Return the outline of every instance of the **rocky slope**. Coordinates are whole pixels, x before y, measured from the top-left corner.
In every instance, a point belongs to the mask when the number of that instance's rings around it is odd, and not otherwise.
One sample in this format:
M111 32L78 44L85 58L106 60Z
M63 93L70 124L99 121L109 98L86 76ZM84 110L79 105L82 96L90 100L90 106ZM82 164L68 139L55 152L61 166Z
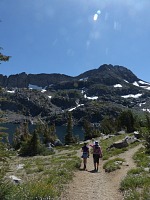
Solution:
M0 95L0 101L1 117L7 121L19 121L25 117L33 121L39 118L43 120L47 120L49 122L54 121L58 124L61 125L66 123L66 112L70 111L73 115L75 124L82 124L85 118L94 123L100 122L106 115L116 117L123 109L131 109L134 111L142 113L146 111L150 113L150 84L138 78L128 69L121 66L103 65L96 69L90 70L78 76L74 77L61 74L29 74L23 73L7 77L0 74L0 86L2 87Z

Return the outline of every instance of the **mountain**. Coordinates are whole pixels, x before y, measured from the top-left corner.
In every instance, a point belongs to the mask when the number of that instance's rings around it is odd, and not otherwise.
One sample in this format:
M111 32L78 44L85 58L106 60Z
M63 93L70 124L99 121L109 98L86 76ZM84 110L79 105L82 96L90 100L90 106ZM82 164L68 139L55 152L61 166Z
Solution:
M139 80L131 71L124 67L118 66L107 65L103 65L96 69L90 70L84 73L79 75L80 76L73 77L62 74L27 74L24 72L19 74L7 76L0 75L0 86L3 87L11 87L24 88L28 88L30 84L31 85L35 85L43 88L52 84L57 84L62 82L71 81L77 81L82 79L86 79L88 77L89 80L100 83L110 85L117 83L122 80L126 80L129 82L133 82Z
M28 74L24 73L8 76L10 77L0 75L0 87L1 85L0 101L1 117L6 121L18 122L25 119L35 121L39 118L50 123L54 120L57 125L62 125L66 123L66 112L71 111L74 119L74 123L78 125L82 125L84 119L90 120L93 123L99 123L105 116L116 117L122 110L129 109L137 113L143 114L145 111L150 112L150 83L141 80L128 69L122 66L116 66L104 64L97 69L93 69L85 72L77 76L73 77L62 74Z
M67 81L72 80L72 77L66 76L68 75L58 74L28 74L28 75L24 72L19 74L14 75L10 75L9 77L1 75L0 76L0 86L5 87L11 87L24 88L28 88L29 85L36 85L40 87L43 87L63 81Z

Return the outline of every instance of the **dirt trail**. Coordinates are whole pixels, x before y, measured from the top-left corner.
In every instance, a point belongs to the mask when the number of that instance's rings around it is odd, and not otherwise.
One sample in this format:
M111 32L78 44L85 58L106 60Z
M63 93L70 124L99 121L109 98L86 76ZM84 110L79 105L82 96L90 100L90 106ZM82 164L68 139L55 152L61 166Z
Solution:
M119 192L119 188L120 182L125 176L128 170L135 167L134 161L133 161L132 157L137 150L142 146L140 145L137 146L119 155L118 157L124 158L128 164L128 166L123 166L118 170L114 172L108 173L106 173L102 167L104 163L104 161L100 161L100 167L99 172L93 172L93 161L92 156L91 154L89 160L88 158L87 171L83 171L82 169L83 167L83 163L80 170L75 173L75 176L73 180L68 186L64 194L62 195L61 200L80 200L84 199L89 200L122 200L123 198L122 194ZM78 155L81 156L81 152L78 152Z

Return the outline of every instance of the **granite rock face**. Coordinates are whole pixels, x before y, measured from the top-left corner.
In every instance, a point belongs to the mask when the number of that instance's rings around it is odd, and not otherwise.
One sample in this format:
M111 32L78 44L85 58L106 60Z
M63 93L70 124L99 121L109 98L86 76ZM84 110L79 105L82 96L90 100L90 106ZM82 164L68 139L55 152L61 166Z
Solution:
M90 84L94 82L95 83L104 84L109 85L116 84L121 81L125 80L131 83L139 80L130 70L124 67L120 66L106 65L106 64L101 66L97 69L90 70L79 75L80 76L73 77L62 74L57 74L55 73L51 74L47 74L41 73L43 74L27 74L24 72L19 74L11 75L9 77L1 75L0 76L0 86L3 87L7 87L28 88L29 84L38 86L43 88L50 85L68 82L72 82L81 80L85 80L84 81L88 79L88 83Z
M69 81L74 79L66 75L58 74L26 74L24 71L23 73L12 75L9 76L9 77L1 75L0 76L0 85L1 87L16 88L14 87L21 88L28 88L29 84L34 85L41 87L49 86L49 85L57 83L64 81Z

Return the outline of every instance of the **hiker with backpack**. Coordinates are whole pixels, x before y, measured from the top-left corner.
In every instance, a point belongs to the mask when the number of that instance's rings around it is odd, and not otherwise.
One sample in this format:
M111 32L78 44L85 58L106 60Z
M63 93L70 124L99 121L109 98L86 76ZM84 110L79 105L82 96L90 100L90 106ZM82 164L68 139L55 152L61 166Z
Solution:
M82 148L82 156L81 156L83 159L84 168L82 169L87 170L86 168L87 162L87 158L89 158L89 146L88 148L87 143L84 143L84 146Z
M93 157L94 167L94 171L98 171L99 165L99 159L102 158L102 150L97 140L96 142L95 140L94 145L91 145L93 149Z

